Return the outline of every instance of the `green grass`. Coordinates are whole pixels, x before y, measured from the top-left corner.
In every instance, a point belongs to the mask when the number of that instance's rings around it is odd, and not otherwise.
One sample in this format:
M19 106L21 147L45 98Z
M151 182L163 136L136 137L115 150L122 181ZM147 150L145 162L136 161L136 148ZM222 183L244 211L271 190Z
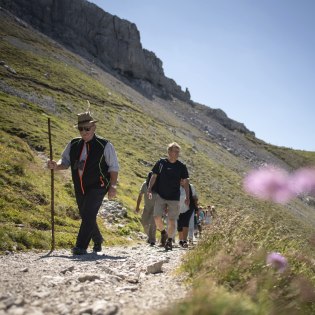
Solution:
M302 150L296 150L289 148L276 146L268 144L261 140L255 138L251 135L246 135L247 139L252 142L263 148L277 157L284 162L293 169L295 169L304 166L314 166L315 152L310 152Z
M270 209L258 215L243 209L236 209L230 208L220 214L219 218L209 227L202 241L195 250L188 255L182 268L191 276L197 291L195 296L181 306L190 305L188 309L173 314L222 314L238 314L238 307L245 314L275 314L312 314L315 309L314 244L312 240L314 230L311 225L296 226L294 218L270 204ZM266 265L266 254L274 251L279 252L286 257L289 263L289 268L285 273L279 274ZM236 294L243 297L239 306L231 307ZM229 297L225 299L226 304L221 310L218 305L223 293ZM209 292L209 285L215 288L213 292ZM199 306L201 296L205 301ZM205 286L205 280L211 283ZM302 286L306 286L305 291Z
M238 293L232 293L223 287L219 287L210 281L206 281L194 288L192 296L180 304L176 305L162 314L167 315L187 314L194 315L205 314L214 315L262 315L267 313L260 312L259 309L251 299L244 294Z

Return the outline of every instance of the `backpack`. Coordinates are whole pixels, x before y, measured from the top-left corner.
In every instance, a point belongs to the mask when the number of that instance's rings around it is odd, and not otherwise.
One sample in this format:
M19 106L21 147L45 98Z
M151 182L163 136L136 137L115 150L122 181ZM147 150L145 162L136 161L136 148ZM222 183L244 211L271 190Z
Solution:
M148 188L149 183L153 173L154 172L150 171L147 176L146 181L146 185ZM155 187L155 184L154 185Z
M158 172L156 180L154 184L151 188L152 192L157 192L157 191L159 176L161 174L164 164L165 159L160 159L159 164L160 162L159 167L159 174ZM154 172L150 171L147 176L146 182L147 188L149 184L149 183L153 173Z

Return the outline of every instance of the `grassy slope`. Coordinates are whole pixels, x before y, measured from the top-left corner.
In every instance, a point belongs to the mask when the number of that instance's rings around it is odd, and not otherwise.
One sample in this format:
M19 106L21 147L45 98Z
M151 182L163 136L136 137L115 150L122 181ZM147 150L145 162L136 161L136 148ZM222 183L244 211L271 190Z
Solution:
M164 155L166 143L176 140L182 145L184 161L188 164L192 180L197 188L202 204L214 203L219 206L220 221L209 231L209 235L194 254L187 258L184 268L191 274L199 288L189 307L182 304L183 313L192 313L190 307L197 307L202 296L205 305L215 309L215 303L220 304L219 296L229 296L231 303L241 294L245 294L244 305L254 314L259 297L255 296L249 301L248 287L251 281L259 282L259 275L265 271L263 253L270 250L280 251L289 257L292 265L292 274L306 275L315 283L312 245L309 240L314 230L315 214L298 200L290 204L290 209L299 209L305 216L300 218L283 207L254 200L243 193L241 187L242 174L238 174L236 165L243 162L214 144L198 136L198 132L191 128L196 137L193 142L187 135L188 126L178 121L170 121L176 129L176 134L169 132L168 122L160 121L142 111L141 106L110 90L88 74L88 66L79 58L47 40L24 28L18 27L6 19L1 19L0 36L4 39L0 43L1 59L18 73L14 75L0 65L1 82L14 89L20 97L1 92L0 141L0 249L48 248L50 240L50 214L49 210L50 174L44 167L44 163L35 152L34 147L48 155L47 116L51 117L52 125L54 156L58 158L68 140L77 134L72 126L75 121L75 113L85 111L87 98L92 103L95 116L99 118L98 133L110 139L117 150L121 167L118 198L129 210L130 224L137 229L132 212L140 184L156 159ZM56 212L57 246L68 247L73 243L79 223L68 172L56 173ZM294 168L303 165L315 163L315 154L270 146L255 139L250 140L279 156ZM216 283L224 286L215 287L211 295L203 292L204 284ZM113 244L123 240L111 231L105 231L105 235L110 235ZM209 159L207 153L210 149L222 158L215 160ZM195 314L208 313L206 309L197 310ZM231 289L238 292L235 296L229 293ZM199 278L203 279L201 286Z
M289 166L293 169L295 169L304 166L313 166L314 164L315 152L311 152L300 150L295 150L288 148L284 147L280 147L268 144L261 140L257 139L250 135L246 135L247 139L252 142L263 148L267 151L273 154L285 162Z

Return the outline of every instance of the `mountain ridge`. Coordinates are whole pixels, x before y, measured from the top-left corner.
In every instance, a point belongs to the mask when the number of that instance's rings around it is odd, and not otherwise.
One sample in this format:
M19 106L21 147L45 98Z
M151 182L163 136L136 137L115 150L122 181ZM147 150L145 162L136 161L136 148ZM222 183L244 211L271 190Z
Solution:
M69 48L82 56L92 61L97 62L103 67L122 75L126 78L136 82L137 87L149 96L155 93L158 93L167 97L172 94L184 100L189 101L190 97L188 93L183 92L174 80L165 77L162 65L162 61L152 52L142 48L139 32L135 24L106 12L94 4L84 0L46 1L42 0L32 1L17 0L13 2L11 1L1 0L0 5L13 13L31 25L47 35L62 43Z
M204 106L205 114L212 117L228 129L254 134L253 132L248 130L245 125L230 118L220 109L215 109L196 103L191 99L188 89L184 92L175 80L165 77L162 62L154 53L143 48L140 41L140 34L135 24L106 12L96 5L85 0L56 0L52 1L38 0L34 1L20 0L13 1L1 0L0 5L42 32L63 44L68 48L117 76L127 84L131 85L145 96L152 99L154 95L166 99L176 98L194 106Z

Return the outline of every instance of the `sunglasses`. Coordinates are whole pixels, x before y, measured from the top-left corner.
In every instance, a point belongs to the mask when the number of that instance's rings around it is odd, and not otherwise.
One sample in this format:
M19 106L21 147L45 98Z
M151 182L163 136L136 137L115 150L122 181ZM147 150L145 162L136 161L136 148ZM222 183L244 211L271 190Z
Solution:
M91 130L92 127L78 127L78 129L80 132L84 130L84 131L88 131L87 132Z

